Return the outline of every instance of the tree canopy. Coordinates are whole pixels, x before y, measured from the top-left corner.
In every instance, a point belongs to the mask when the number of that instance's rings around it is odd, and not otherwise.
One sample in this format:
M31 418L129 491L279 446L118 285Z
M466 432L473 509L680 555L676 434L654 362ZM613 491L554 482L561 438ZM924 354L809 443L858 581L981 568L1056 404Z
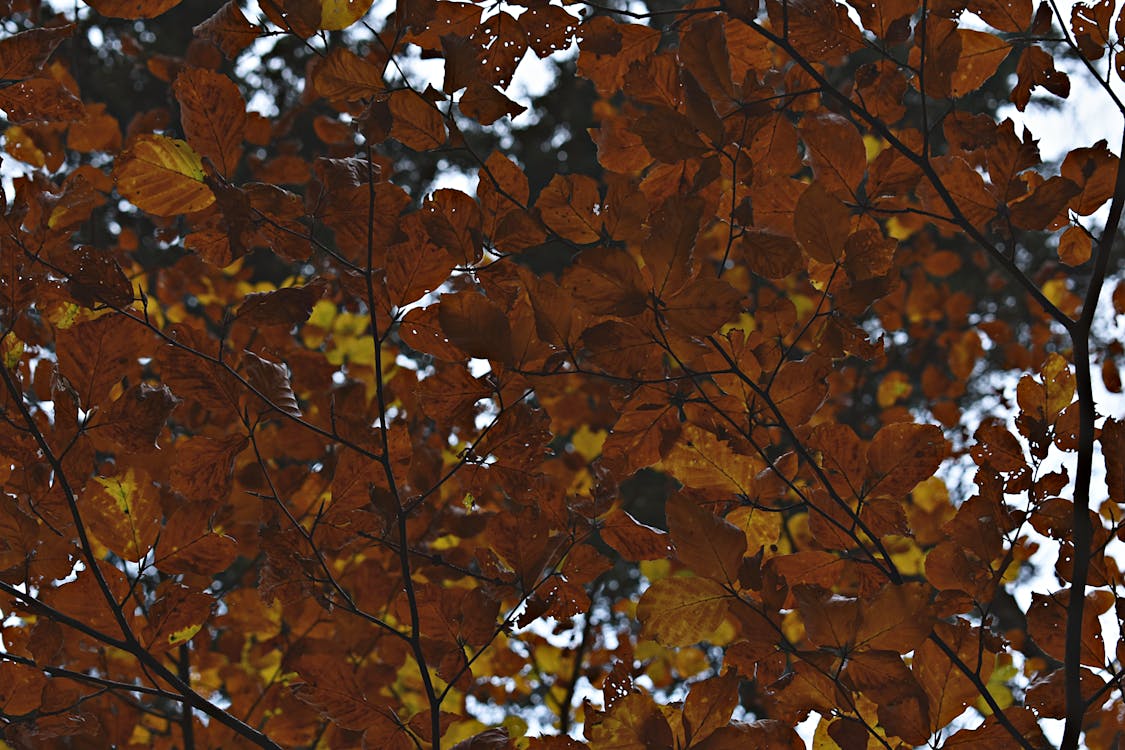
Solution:
M728 750L802 747L801 722L820 750L1117 748L1125 732L1122 576L1114 555L1125 536L1125 419L1107 398L1122 391L1114 316L1125 313L1125 285L1114 281L1125 187L1119 142L1078 144L1056 165L1041 159L1037 137L1001 113L1060 103L1081 75L1101 97L1080 106L1125 114L1115 86L1125 74L1125 14L1110 0L1064 8L1047 0L709 0L641 3L280 0L211 2L88 0L86 6L2 0L0 257L0 747ZM511 84L532 57L553 70L546 94L529 96Z

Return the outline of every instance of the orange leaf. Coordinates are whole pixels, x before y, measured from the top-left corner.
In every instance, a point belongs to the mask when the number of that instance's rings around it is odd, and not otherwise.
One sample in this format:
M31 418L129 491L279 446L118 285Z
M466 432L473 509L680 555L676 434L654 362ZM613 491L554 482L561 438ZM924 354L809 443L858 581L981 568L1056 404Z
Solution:
M654 394L649 394L657 399L653 401L646 400L646 394L637 393L627 402L602 448L603 460L625 476L655 463L667 455L680 433L681 425L676 408Z
M948 453L948 446L940 428L935 426L906 423L895 423L883 427L873 439L868 449L869 469L867 484L870 496L901 496L912 490L918 483L933 475Z
M1090 259L1092 252L1092 239L1089 233L1081 226L1072 225L1065 230L1059 239L1058 254L1060 262L1073 267L1082 265Z
M1091 147L1074 149L1067 154L1061 167L1061 175L1071 180L1082 188L1082 192L1071 201L1070 208L1080 215L1087 216L1095 212L1113 195L1119 158L1107 149L1107 143L1103 140Z
M739 701L739 678L734 672L728 670L724 673L693 684L685 701L683 711L685 732L688 745L693 746L709 737L717 730L728 725L732 714Z
M359 57L345 47L339 46L332 48L326 57L318 61L311 69L310 73L313 86L318 94L331 101L356 101L382 95L385 89L381 67L368 59Z
M587 725L585 733L594 747L616 750L670 750L673 746L673 735L667 720L651 697L647 695L633 694L624 697L603 713L598 713Z
M555 175L536 200L535 206L546 226L552 231L566 239L578 243L589 243L597 241L601 237L600 200L597 185L593 179L584 175Z
M89 529L99 541L122 559L133 561L140 561L153 546L160 531L162 512L154 486L145 474L137 475L131 467L123 473L110 477L97 477L88 486L82 497L83 515Z

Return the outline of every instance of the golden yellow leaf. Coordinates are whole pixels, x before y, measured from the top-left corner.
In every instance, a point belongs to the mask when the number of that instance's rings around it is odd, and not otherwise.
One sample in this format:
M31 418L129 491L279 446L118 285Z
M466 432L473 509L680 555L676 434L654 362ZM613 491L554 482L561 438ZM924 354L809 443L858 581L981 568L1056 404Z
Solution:
M204 171L200 156L184 141L157 135L140 135L127 150L118 157L114 171L118 192L140 209L158 216L171 216L199 211L211 205L215 200L214 194L204 182Z

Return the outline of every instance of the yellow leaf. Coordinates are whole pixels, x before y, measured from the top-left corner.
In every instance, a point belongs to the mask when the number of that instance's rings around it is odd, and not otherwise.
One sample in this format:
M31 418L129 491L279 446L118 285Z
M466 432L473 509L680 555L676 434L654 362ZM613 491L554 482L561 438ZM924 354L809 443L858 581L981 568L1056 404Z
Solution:
M667 646L687 646L705 640L719 628L727 611L727 604L730 594L715 580L696 577L675 577L654 582L641 598L637 612L643 626L642 635L650 637Z
M177 645L189 641L201 628L202 624L194 624L175 631L168 635L168 641L169 645Z
M373 0L322 0L321 22L320 27L326 30L339 30L347 28L364 16L373 4Z
M152 134L139 136L128 150L118 157L114 171L118 192L143 211L159 216L171 216L199 211L211 205L216 197L203 181L204 173L201 157L184 141Z
M781 528L781 514L759 509L749 506L741 506L730 512L726 517L726 521L743 531L747 540L747 551L752 554L762 547L768 547L774 544L779 539Z

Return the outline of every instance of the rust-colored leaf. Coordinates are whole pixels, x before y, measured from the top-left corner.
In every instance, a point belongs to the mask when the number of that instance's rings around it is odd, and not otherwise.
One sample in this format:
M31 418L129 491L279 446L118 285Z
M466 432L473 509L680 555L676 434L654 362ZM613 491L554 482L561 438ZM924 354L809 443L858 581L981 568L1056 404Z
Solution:
M226 57L233 59L244 49L254 42L260 33L259 29L248 21L236 0L229 0L222 7L206 20L195 26L193 30L196 35L210 41L218 47Z
M179 4L181 0L94 0L88 4L98 12L109 17L134 19L141 18L153 18L162 14Z
M931 476L948 454L948 444L937 426L906 423L897 423L883 427L872 440L868 450L869 468L867 484L872 495L900 496L912 490L918 483Z
M219 173L225 176L233 175L241 156L246 117L244 100L236 85L228 77L203 69L189 69L177 76L173 89L180 106L181 121L188 142L200 156L209 159Z
M72 35L77 28L73 23L47 28L36 28L10 35L0 41L0 79L12 81L28 78L40 71L60 43Z

